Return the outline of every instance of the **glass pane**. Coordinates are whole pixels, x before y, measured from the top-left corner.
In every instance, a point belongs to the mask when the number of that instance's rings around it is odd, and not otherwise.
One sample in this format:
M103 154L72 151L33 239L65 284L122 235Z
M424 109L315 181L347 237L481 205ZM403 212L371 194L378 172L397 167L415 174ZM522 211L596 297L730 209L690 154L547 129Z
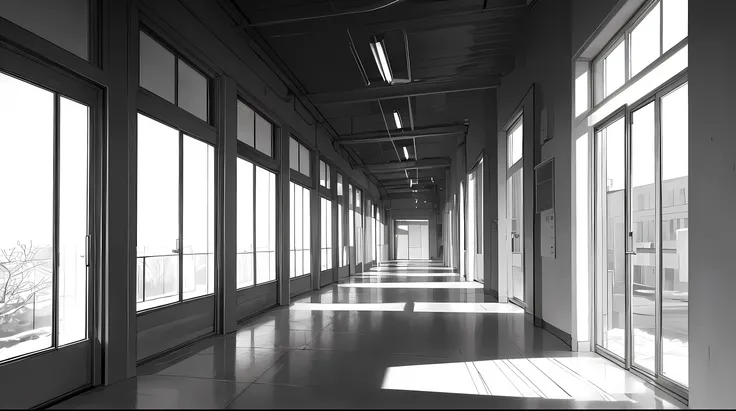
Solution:
M178 259L179 213L179 131L139 114L138 119L138 133L137 224L137 257L142 265L143 289L143 301L137 303L137 310L142 310L179 301L179 263Z
M508 167L512 166L518 161L522 158L523 140L523 116L512 128L509 134L508 141L509 146L508 149L509 158L508 159Z
M254 111L244 103L238 100L237 109L237 139L242 142L254 148L255 140L255 133L254 129L255 115Z
M13 197L23 201L0 201L0 301L0 348L0 361L51 347L52 301L53 188L54 138L54 94L35 86L0 73L0 173L3 177L3 193L12 193Z
M338 244L337 249L339 253L339 266L341 267L346 264L346 253L343 247L343 235L344 237L343 229L343 215L344 217L343 209L343 205L338 202L337 228Z
M688 36L688 0L663 0L662 4L663 22L663 52L667 51L672 47Z
M276 194L276 174L269 172L269 218L269 250L270 254L269 259L269 280L272 281L276 280L276 266L275 262L276 244L276 235L277 237L276 228L277 209Z
M290 139L290 146L289 150L290 160L290 169L294 170L299 171L299 149L300 145L292 136Z
M604 60L603 71L604 82L603 99L622 86L625 82L625 42L621 41Z
M299 172L307 176L310 176L310 153L308 149L303 145L299 145Z
M208 79L179 58L178 65L178 106L205 121L208 121Z
M304 268L304 274L308 274L311 273L311 223L310 204L311 206L310 197L310 190L306 188L303 188L302 212L303 234L303 241L302 243L305 257Z
M343 178L341 174L337 174L337 194L338 196L342 196L343 194Z
M85 60L89 60L88 46L89 42L89 28L90 24L89 11L89 0L1 0L0 5L0 16L67 50Z
M662 225L663 229L662 254L663 273L662 278L662 370L664 375L688 387L688 354L689 350L688 309L689 274L688 269L688 231L689 210L687 197L688 185L688 85L686 84L662 98L661 102L662 164L662 189L677 191L682 198L674 206L662 208Z
M148 90L171 103L175 103L175 56L145 33L140 32L140 86Z
M624 359L625 355L625 228L624 208L625 194L625 120L622 118L597 133L597 157L596 230L598 248L596 267L596 284L597 344Z
M634 76L660 56L660 4L658 3L639 23L634 29L631 34L630 56L631 77Z
M238 159L237 164L237 247L238 260L237 277L236 281L238 288L250 286L254 284L253 268L254 236L253 223L254 225L254 200L253 195L254 185L254 171L253 164L242 159Z
M322 161L320 159L319 164L319 184L324 187L326 187L326 172L325 168L326 164Z
M516 172L508 179L507 186L508 215L510 226L510 259L509 263L511 268L512 282L512 296L522 301L526 300L524 287L525 281L524 277L523 246L524 242L523 223L523 168Z
M214 257L214 147L188 136L184 136L183 149L184 162L183 201L183 292L183 299L192 298L214 293L214 267L211 263Z
M256 116L256 149L261 152L272 158L273 134L273 128L272 124L256 113L255 118Z
M654 227L654 213L649 201L638 201L639 198L654 197L655 190L655 104L652 102L633 113L631 129L631 236L628 240L631 248L636 254L630 256L632 283L632 300L633 360L636 364L654 372L655 358L655 321L656 317L655 300L656 275L657 269L655 254L656 237Z
M255 205L256 219L256 231L255 245L257 254L262 253L256 259L256 283L259 284L270 280L270 272L269 261L267 253L272 251L270 235L271 227L270 217L273 215L271 210L272 206L268 200L268 195L271 185L270 172L260 167L255 166L256 178L256 192L265 194L267 196L262 200L256 201Z
M325 179L326 183L325 187L329 189L331 189L331 175L330 166L326 164L325 167Z
M87 337L87 269L85 259L85 238L87 234L88 166L89 110L86 106L61 97L60 102L59 191L59 270L58 289L59 293L58 344L62 345L82 340Z

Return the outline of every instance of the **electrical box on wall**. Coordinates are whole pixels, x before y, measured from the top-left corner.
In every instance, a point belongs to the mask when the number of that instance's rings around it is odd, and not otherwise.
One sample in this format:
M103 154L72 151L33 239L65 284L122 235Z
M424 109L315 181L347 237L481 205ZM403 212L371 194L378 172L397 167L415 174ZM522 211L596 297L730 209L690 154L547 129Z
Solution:
M536 194L536 213L540 214L541 232L541 247L540 252L542 257L551 258L556 258L555 241L555 217L554 200L555 196L554 187L555 174L554 169L554 158L550 158L535 167L535 178L536 182L535 186Z

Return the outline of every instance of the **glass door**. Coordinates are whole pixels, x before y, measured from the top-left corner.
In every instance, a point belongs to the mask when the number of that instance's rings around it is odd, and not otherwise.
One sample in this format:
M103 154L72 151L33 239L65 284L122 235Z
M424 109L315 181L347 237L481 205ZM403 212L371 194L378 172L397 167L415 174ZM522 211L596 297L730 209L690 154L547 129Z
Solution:
M465 217L465 201L464 190L465 182L460 182L459 199L459 231L460 253L460 274L462 277L466 277L466 260L465 237L465 228L466 224Z
M93 355L94 315L94 294L96 278L95 191L98 176L92 125L97 114L99 90L0 48L0 175L4 176L0 198L0 379L3 407L24 408L36 406L93 383L93 369L100 364Z
M681 395L687 397L688 377L688 165L687 82L683 79L664 88L626 111L621 110L595 129L595 213L596 264L595 277L595 334L596 350Z

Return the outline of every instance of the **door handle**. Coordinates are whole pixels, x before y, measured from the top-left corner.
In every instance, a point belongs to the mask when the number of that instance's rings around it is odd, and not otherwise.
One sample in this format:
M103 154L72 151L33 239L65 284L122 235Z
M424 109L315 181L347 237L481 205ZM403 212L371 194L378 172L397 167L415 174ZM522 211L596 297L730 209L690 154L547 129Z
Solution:
M180 251L180 241L178 238L176 241L176 249L172 250L172 253L178 254Z
M627 242L628 248L625 252L626 255L635 255L638 254L634 251L629 251L633 249L633 232L631 231L629 231L628 236L628 240Z

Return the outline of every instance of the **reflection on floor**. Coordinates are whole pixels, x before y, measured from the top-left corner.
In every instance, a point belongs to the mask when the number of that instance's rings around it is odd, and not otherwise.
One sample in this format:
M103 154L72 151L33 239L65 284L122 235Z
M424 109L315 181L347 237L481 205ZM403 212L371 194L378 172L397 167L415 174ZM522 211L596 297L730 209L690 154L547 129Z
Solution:
M291 307L278 307L243 324L236 333L207 339L138 368L138 377L91 391L61 404L57 407L84 408L460 408L675 408L681 405L619 367L592 353L572 353L563 342L545 330L533 326L521 310L510 304L499 304L477 287L435 263L393 263L293 299ZM450 274L441 276L406 274Z

